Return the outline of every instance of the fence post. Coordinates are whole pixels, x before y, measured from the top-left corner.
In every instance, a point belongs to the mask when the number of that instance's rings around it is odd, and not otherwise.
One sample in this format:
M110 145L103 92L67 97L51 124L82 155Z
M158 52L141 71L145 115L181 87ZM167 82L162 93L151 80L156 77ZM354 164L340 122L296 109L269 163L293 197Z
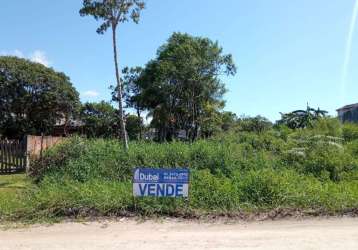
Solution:
M29 135L26 135L24 144L25 143L24 147L25 151L25 164L26 174L29 174L30 168L30 155L29 144L30 146L29 139Z

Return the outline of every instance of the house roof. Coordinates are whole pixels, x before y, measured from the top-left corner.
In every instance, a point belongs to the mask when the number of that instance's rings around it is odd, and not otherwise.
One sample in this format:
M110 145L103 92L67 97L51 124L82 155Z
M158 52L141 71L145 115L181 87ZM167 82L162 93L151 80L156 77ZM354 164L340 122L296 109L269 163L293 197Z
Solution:
M84 122L80 120L76 119L70 119L67 121L67 125L73 127L79 127L84 126ZM66 125L66 119L62 118L56 122L55 126L58 127Z
M337 111L341 111L348 110L355 108L358 108L358 103L354 104L347 105L341 108L337 109Z

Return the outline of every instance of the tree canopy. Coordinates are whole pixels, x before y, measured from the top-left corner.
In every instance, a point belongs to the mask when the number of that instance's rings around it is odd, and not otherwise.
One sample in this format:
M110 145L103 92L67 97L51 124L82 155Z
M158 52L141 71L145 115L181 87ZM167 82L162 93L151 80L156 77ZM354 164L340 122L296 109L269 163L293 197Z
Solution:
M118 127L119 121L119 117L118 110L113 107L109 102L102 101L98 103L86 103L82 106L81 111L80 118L84 125L83 132L87 137L92 138L115 138L119 136L119 131ZM127 114L125 118L127 126L128 136L131 140L137 140L141 138L141 134L144 128L143 122L141 118L134 115Z
M107 138L113 138L118 136L118 125L119 117L118 112L110 103L102 101L98 103L86 103L82 106L80 116L81 120L84 124L84 131L85 135L91 138L96 138L100 137Z
M72 85L69 78L65 74L57 72L50 68L45 67L44 65L27 60L14 57L0 57L0 134L7 137L14 138L19 138L26 134L30 134L50 133L56 123L61 120L65 120L75 116L78 111L79 105L79 94Z
M80 10L80 16L92 15L97 21L102 20L102 24L97 28L97 33L101 34L106 33L107 29L111 27L115 29L118 24L126 22L132 19L136 23L138 23L140 16L140 10L144 9L145 5L144 1L138 0L83 0L83 6Z
M130 76L125 83L135 87L135 91L131 91L131 102L133 107L138 107L146 109L152 118L152 126L158 129L159 135L159 140L170 140L175 135L175 131L181 130L185 130L188 136L193 140L199 136L200 131L207 123L208 119L212 113L221 110L224 106L224 102L222 98L226 90L224 84L221 79L221 75L234 75L236 72L236 67L230 54L227 55L223 53L223 49L219 46L218 42L214 42L207 38L196 37L180 33L174 33L165 44L158 49L156 58L152 60L142 69L135 69L129 70Z
M260 133L267 131L273 127L273 124L266 118L259 115L260 116L252 117L241 117L238 121L238 129L241 131L251 132Z
M140 67L132 67L134 68L125 67L122 71L122 77L121 81L123 86L122 100L123 99L125 103L125 108L134 109L136 112L139 119L142 113L145 109L144 105L142 102L141 91L141 87L139 81L141 75L144 69ZM111 86L110 88L112 91L112 101L119 102L118 95L118 86Z
M278 125L283 124L287 126L292 129L306 128L307 127L312 126L312 122L326 116L328 112L319 108L318 109L314 109L310 107L307 105L307 109L305 110L298 110L288 113L281 113L281 119L276 123L280 124Z

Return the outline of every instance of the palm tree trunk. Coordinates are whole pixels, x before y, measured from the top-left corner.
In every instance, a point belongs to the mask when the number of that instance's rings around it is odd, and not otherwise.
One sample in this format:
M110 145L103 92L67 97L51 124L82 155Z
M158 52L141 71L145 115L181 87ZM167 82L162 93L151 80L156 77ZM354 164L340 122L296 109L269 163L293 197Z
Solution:
M121 135L125 150L128 150L128 139L125 126L123 110L122 95L122 85L121 83L119 70L118 63L117 49L116 40L116 25L112 25L112 34L113 42L114 58L116 77L117 83L119 108L120 123Z
M139 123L140 131L139 136L139 140L142 140L142 132L143 134L142 127L142 122L141 118L142 120L140 110L137 106L137 115Z

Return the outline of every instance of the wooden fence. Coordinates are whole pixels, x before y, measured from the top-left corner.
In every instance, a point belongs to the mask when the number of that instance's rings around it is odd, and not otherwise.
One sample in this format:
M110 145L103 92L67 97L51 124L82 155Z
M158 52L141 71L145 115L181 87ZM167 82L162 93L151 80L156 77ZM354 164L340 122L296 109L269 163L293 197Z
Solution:
M4 174L18 172L26 170L27 162L27 157L26 140L22 140L24 141L0 141L0 174Z

